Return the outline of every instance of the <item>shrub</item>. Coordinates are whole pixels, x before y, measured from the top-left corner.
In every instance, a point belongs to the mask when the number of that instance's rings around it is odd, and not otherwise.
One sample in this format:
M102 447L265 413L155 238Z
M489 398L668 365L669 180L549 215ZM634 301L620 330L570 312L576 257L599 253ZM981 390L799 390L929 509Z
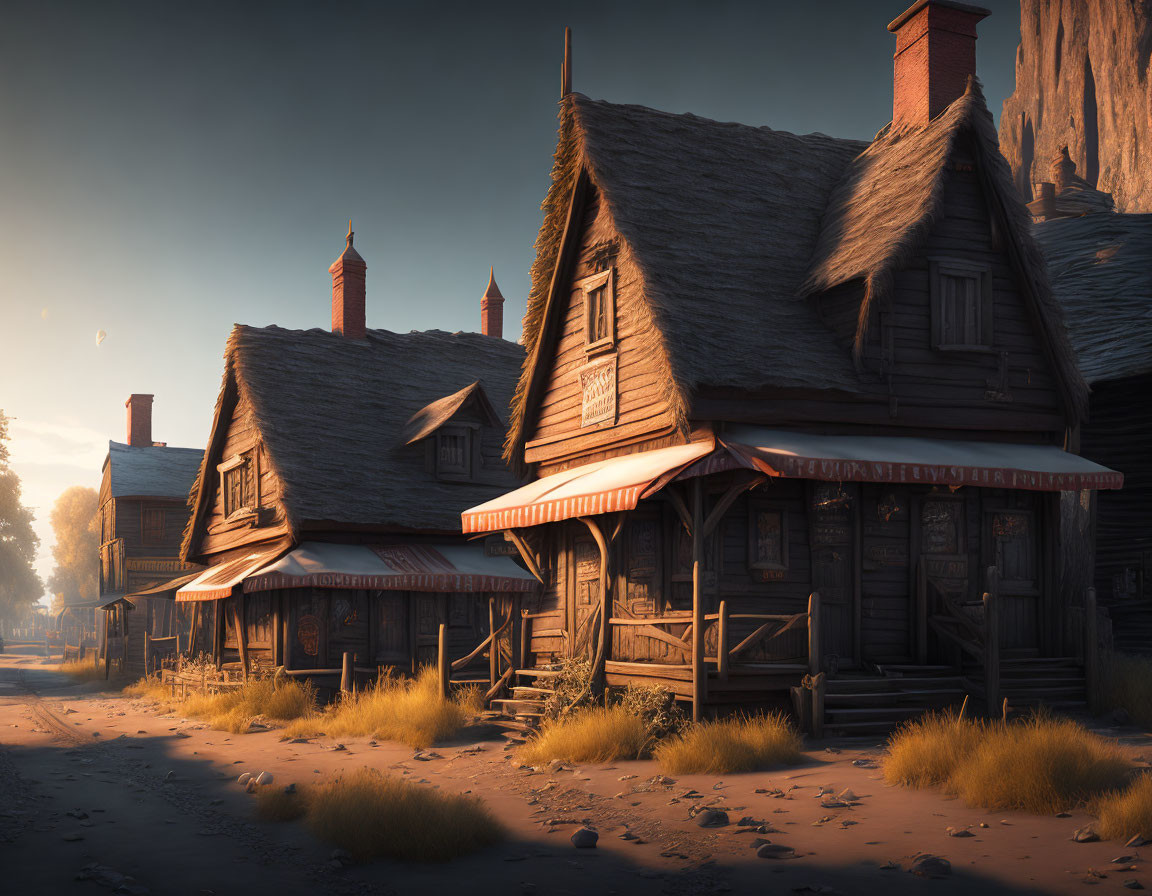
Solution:
M796 763L801 755L801 739L783 714L775 713L765 716L739 717L690 725L682 733L660 743L655 750L655 757L665 772L675 774L711 773L720 774L760 770L775 766Z
M1026 720L1008 723L961 722L948 715L930 716L902 727L890 740L890 753L883 770L887 781L919 787L942 784L947 792L957 795L971 805L994 809L1017 809L1044 815L1087 804L1093 797L1122 786L1131 768L1116 744L1095 736L1077 722L1037 714Z
M440 693L436 668L424 666L415 679L381 678L370 688L343 698L320 715L305 717L286 728L285 737L317 736L323 734L334 736L370 736L402 742L414 748L422 748L455 735L464 725L475 701L475 696L467 692L454 699L444 699Z
M1091 809L1099 818L1097 829L1100 835L1109 839L1126 840L1134 836L1147 838L1152 836L1152 774L1145 772L1137 776L1126 789L1107 794L1096 800Z
M442 862L473 852L498 842L505 836L504 830L479 798L444 793L369 769L363 768L310 789L306 797L307 809L306 824L318 838L345 850L357 861L386 857L407 861Z
M552 680L552 692L545 700L543 710L544 720L555 720L573 711L597 705L597 701L592 692L593 663L585 657L577 657L562 661L558 673Z
M688 720L683 710L677 704L673 693L662 687L628 684L620 696L619 705L626 711L641 719L650 739L654 742L679 733L687 726Z
M1103 698L1109 709L1124 709L1133 721L1142 725L1152 725L1152 658L1113 653L1105 667Z
M890 738L888 755L883 765L884 777L887 783L919 788L945 784L964 760L971 756L980 742L988 733L987 725L982 722L959 718L952 710L940 713L932 713L901 725Z
M104 666L94 661L86 661L78 660L60 664L59 671L78 682L84 682L104 679Z
M265 786L256 791L256 815L260 820L274 822L292 821L304 817L308 810L307 797L308 791L298 787L294 792L286 792L284 788L276 786Z
M214 694L191 696L178 707L188 716L206 719L212 727L235 733L243 733L249 730L251 722L258 717L280 722L290 722L315 715L315 694L310 682L300 683L292 679L276 681L270 678L253 679L239 687Z
M562 718L546 721L540 732L520 750L519 759L533 765L541 765L553 760L590 763L607 762L622 759L639 759L649 754L652 740L643 719L618 705L610 707L593 707L571 712Z

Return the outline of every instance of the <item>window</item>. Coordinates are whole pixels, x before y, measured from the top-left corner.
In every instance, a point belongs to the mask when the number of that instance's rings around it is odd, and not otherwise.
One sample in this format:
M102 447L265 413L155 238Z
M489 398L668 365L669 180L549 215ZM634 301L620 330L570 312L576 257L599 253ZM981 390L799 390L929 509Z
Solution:
M158 544L164 542L165 528L165 512L162 508L142 507L141 511L142 519L141 525L142 531L142 541L146 544Z
M760 504L756 504L751 507L749 516L748 565L751 570L770 571L786 571L789 565L789 544L786 511L782 508L772 507Z
M436 433L435 449L436 471L438 477L453 479L470 479L472 474L473 432L471 428L463 426L444 426Z
M936 260L930 264L932 298L932 344L936 350L992 351L993 333L991 273L987 267L962 261Z
M252 452L245 452L218 466L221 477L221 488L223 499L224 514L226 518L254 513L257 506L257 498L255 492L256 475Z
M583 291L586 351L590 353L611 349L615 342L615 305L613 273L611 269L580 281L577 286Z

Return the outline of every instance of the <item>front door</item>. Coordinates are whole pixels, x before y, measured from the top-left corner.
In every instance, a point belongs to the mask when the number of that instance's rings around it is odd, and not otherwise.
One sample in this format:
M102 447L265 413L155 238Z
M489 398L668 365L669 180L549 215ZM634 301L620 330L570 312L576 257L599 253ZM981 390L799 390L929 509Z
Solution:
M571 567L570 595L567 627L570 656L590 656L591 623L593 614L600 601L600 552L598 546L591 536L574 535L571 539L571 555L575 561Z
M1036 514L1032 510L992 510L988 523L993 561L999 570L1000 584L1001 648L1027 654L1037 652L1039 647L1040 615L1040 581Z
M855 666L857 661L855 642L857 626L856 595L856 506L859 490L853 485L818 482L813 485L809 494L812 555L812 576L813 590L819 593L821 600L821 650L826 668Z

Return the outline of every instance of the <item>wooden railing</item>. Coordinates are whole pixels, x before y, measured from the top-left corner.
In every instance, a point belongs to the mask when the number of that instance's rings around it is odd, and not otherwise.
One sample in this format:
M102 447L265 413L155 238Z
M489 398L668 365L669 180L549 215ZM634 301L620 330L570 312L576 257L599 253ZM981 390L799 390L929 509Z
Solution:
M484 698L486 702L492 699L506 686L518 666L523 664L523 655L519 657L519 664L511 649L502 642L500 636L507 631L510 635L507 643L512 644L511 632L518 609L516 599L509 600L508 613L497 626L496 598L489 598L489 634L467 654L455 660L451 660L448 655L447 624L440 624L438 632L437 659L437 670L440 693L447 698L453 683L452 673L462 670L479 658L486 655L489 661L486 693ZM454 683L480 684L481 680ZM524 649L523 633L521 639L521 655Z

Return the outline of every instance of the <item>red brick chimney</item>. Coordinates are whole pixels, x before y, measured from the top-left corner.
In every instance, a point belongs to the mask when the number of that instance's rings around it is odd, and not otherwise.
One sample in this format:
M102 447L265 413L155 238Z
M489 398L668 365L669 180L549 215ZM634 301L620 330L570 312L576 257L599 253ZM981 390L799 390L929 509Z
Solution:
M153 394L132 394L126 402L127 414L127 441L130 446L138 446L149 447L153 446L152 433L152 414Z
M483 334L497 338L502 338L503 305L504 299L494 279L494 267L490 271L490 280L481 301L481 325Z
M976 24L991 13L988 9L952 0L919 0L887 26L897 37L894 70L893 126L924 125L965 93L969 76L976 74Z
M346 248L338 259L330 266L329 271L332 275L332 332L353 339L365 338L366 326L365 310L366 290L366 263L353 246L353 233L350 220L346 242Z

